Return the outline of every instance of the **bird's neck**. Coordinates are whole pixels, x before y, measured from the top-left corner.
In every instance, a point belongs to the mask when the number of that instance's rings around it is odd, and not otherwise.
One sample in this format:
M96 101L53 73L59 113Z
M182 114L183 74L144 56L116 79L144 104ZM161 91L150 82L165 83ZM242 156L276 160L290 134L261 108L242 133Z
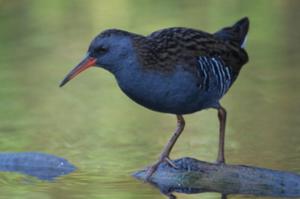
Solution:
M112 68L115 68L115 71L111 71L114 75L119 83L120 80L122 82L132 78L136 75L137 75L138 71L140 71L141 67L135 53L128 53L128 55L123 59L115 63L116 66Z

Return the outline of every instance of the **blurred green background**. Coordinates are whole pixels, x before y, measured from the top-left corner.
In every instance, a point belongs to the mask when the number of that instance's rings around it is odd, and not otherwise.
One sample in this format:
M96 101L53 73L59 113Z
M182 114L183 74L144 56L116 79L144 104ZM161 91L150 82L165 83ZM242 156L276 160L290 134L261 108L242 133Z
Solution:
M251 60L243 69L237 81L222 101L228 112L228 121L226 139L226 155L228 163L247 164L291 171L300 173L300 119L299 94L300 74L299 57L300 1L292 0L253 0L249 1L233 0L163 0L50 0L0 0L0 151L39 151L58 155L67 159L79 168L74 174L62 177L54 183L41 182L18 174L0 173L1 198L70 198L155 199L164 198L157 190L130 177L131 173L155 161L176 125L174 116L153 112L139 106L126 97L117 86L113 76L107 72L98 68L91 69L82 74L63 88L59 88L58 84L69 70L83 57L92 38L100 32L108 28L118 28L142 34L147 34L158 29L174 26L191 27L211 32L232 24L240 18L247 15L250 19L250 31L247 48ZM202 160L214 161L217 153L218 133L218 122L215 110L208 110L186 116L186 129L173 151L172 157L192 156ZM192 196L180 195L180 198L219 198L220 194L208 193ZM229 198L244 198L244 196L232 196Z

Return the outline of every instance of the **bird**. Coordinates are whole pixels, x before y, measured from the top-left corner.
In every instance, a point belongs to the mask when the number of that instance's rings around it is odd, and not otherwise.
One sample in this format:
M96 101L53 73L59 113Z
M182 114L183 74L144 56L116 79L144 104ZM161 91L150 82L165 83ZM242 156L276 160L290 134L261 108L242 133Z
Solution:
M170 158L170 154L173 147L184 129L185 125L184 115L194 113L206 109L216 109L219 122L219 143L216 164L225 164L224 149L227 112L220 102L221 99L231 87L237 78L243 65L247 63L249 59L245 47L250 23L248 17L243 17L232 25L220 29L214 33L210 33L192 28L178 27L174 27L158 30L146 36L118 29L107 29L100 33L91 41L86 54L82 61L73 69L68 73L59 86L63 87L66 83L83 71L93 66L102 68L113 74L119 87L127 96L138 104L156 112L166 113L175 115L177 119L177 126L172 136L163 149L157 161L148 168L146 179L150 179L153 174L161 163L165 162L176 169L177 167Z

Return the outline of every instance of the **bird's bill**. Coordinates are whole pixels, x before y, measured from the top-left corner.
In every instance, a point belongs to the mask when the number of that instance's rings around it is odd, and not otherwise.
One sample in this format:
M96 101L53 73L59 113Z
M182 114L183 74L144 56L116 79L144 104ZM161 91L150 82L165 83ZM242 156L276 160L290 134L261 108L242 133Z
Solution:
M68 75L66 76L62 82L61 81L60 87L64 86L65 84L76 76L80 73L87 69L96 64L96 58L90 57L91 56L86 56L74 69L70 71Z

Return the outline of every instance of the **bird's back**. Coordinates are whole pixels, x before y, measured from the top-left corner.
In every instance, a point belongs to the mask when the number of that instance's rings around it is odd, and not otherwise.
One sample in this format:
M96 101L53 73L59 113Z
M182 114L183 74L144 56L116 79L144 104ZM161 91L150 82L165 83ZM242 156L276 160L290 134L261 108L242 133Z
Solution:
M235 77L237 76L241 68L248 60L248 56L242 45L248 32L249 22L247 18L243 18L235 24L233 26L224 28L213 34L194 29L178 27L164 29L154 32L146 37L141 37L135 40L135 46L137 47L140 60L145 69L161 70L166 72L174 70L178 65L182 64L189 70L197 70L198 66L197 61L199 57L204 56L213 58L214 57L220 57L227 66L231 67Z

